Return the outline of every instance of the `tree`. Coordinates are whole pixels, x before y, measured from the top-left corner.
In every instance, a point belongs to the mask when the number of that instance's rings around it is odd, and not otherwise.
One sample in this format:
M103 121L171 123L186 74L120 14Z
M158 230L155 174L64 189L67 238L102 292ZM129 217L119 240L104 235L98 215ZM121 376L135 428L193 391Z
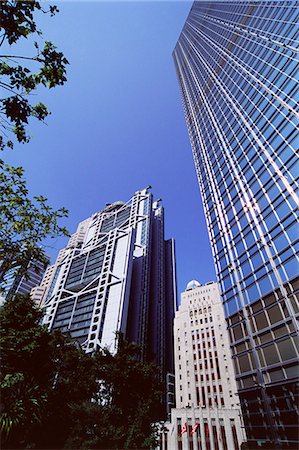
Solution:
M1 2L0 11L1 34L0 35L0 86L5 95L0 100L0 128L4 135L0 137L0 150L6 147L13 148L13 140L23 143L29 142L29 135L27 129L29 119L33 117L43 122L49 114L47 107L41 102L31 103L34 98L31 94L40 86L51 88L64 84L66 80L66 67L68 62L63 53L59 52L52 43L43 39L42 31L38 29L35 17L36 13L55 15L58 10L56 6L49 6L48 10L44 9L38 1L28 1L6 0ZM0 158L0 195L1 199L0 214L0 282L10 268L19 267L19 275L25 275L29 262L39 261L46 264L46 257L39 244L48 236L68 235L66 228L58 226L58 220L67 216L67 209L61 208L56 211L47 205L47 199L43 196L37 196L30 200L24 176L24 170L20 167L12 167L6 164ZM12 49L23 39L28 39L34 36L39 42L32 40L32 55L23 55ZM5 44L7 51L2 52Z
M74 412L83 410L87 407L92 408L94 401L98 395L98 383L97 368L93 356L87 354L68 337L57 332L52 335L51 347L52 351L52 379L51 388L48 393L47 402L42 409L42 420L40 424L36 422L34 427L28 432L28 442L34 443L37 448L56 449L65 448L66 441L73 432L75 419ZM95 424L96 415L91 419Z
M0 424L2 431L2 449L38 448L43 449L107 449L150 448L156 442L157 432L152 424L161 418L161 389L158 370L155 366L138 360L139 350L134 344L129 344L120 335L117 354L113 355L107 349L91 354L85 354L81 348L67 336L57 332L51 334L40 322L43 314L28 296L17 295L12 299L6 302L0 309L1 334L0 339L0 348L2 360L2 368L0 383L2 391L0 415Z
M0 383L2 391L0 417L0 425L2 432L2 448L26 448L33 445L39 448L63 448L65 442L72 426L72 408L80 408L81 403L88 402L97 395L98 389L96 367L92 358L66 336L59 332L51 333L40 323L44 313L36 307L29 295L17 295L12 299L6 302L0 309L1 332L0 345L2 364Z
M94 355L98 370L98 375L100 382L100 388L97 400L98 408L89 405L85 406L84 410L74 411L74 432L69 437L66 444L68 448L121 449L153 448L157 442L157 431L154 424L163 417L161 397L162 393L162 387L159 381L159 370L155 365L144 362L139 359L141 351L139 347L132 343L128 343L119 333L117 354L113 355L107 348ZM98 421L90 420L90 417L98 417Z
M39 448L97 449L150 449L157 441L157 430L153 424L161 418L161 394L162 390L159 382L158 369L153 365L139 361L138 356L140 350L136 345L126 342L120 334L117 354L113 355L107 348L88 356L82 353L80 364L69 355L66 361L64 352L62 352L63 372L59 368L60 378L59 383L49 398L48 414L43 418L43 426L32 434L36 437L41 433L35 445Z
M0 209L0 281L2 280L7 271L14 267L18 267L18 275L25 275L29 262L41 261L46 265L48 261L43 249L40 245L43 239L48 236L53 237L59 235L68 235L67 229L58 225L58 219L68 216L66 208L61 208L55 211L46 203L47 199L42 196L34 197L33 201L29 198L26 183L23 177L24 171L21 167L12 167L0 161L0 196L1 200Z
M6 93L5 98L0 99L0 108L1 126L3 133L6 137L12 134L19 142L24 143L29 141L29 135L26 129L29 118L34 117L43 122L49 114L47 107L41 101L35 104L31 103L32 98L31 94L40 84L51 89L66 82L66 66L68 62L64 55L49 41L44 41L42 32L38 28L34 17L37 12L54 15L58 12L58 8L50 5L48 10L44 9L38 1L27 1L8 0L1 2L0 19L2 33L0 37L0 48L7 44L12 48L21 39L27 39L35 34L37 41L32 41L32 55L17 54L12 50L0 55L0 74L2 78L0 85ZM13 141L0 137L0 150L7 146L13 148ZM40 48L38 41L44 46Z
M39 324L43 314L35 307L29 296L16 295L14 299L5 303L0 309L1 334L0 339L1 367L1 374L0 383L2 392L1 399L0 424L5 439L13 430L27 427L35 421L40 420L41 405L46 399L51 372L50 367L49 348L50 336L46 329Z

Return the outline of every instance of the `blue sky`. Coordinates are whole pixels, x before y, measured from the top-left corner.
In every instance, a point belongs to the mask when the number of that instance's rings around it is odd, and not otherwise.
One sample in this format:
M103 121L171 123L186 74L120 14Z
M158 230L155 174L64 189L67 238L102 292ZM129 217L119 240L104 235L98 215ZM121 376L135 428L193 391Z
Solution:
M29 144L19 145L6 158L9 162L24 165L31 194L44 194L53 207L66 206L69 210L69 217L65 223L72 234L79 222L104 206L106 202L129 199L134 192L150 184L155 197L162 198L165 209L166 237L174 237L176 241L178 293L182 291L189 280L195 278L204 283L216 278L211 253L181 100L172 57L172 52L191 6L192 2L63 2L59 4L60 13L53 18L43 16L39 23L47 40L51 40L69 58L68 81L65 86L50 91L42 90L38 98L49 106L52 114L47 120L47 125L31 122L30 127L32 138ZM65 245L65 239L56 239L50 243L54 248L48 249L53 261L59 249Z

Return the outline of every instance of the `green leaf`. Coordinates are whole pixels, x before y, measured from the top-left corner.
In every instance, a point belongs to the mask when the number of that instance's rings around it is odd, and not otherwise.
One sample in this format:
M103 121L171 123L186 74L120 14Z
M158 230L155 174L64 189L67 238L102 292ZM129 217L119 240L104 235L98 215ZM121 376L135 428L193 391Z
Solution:
M1 3L0 16L2 35L1 45L13 48L25 37L32 46L32 51L28 51L28 55L17 56L23 51L13 50L0 61L0 70L5 88L5 93L0 101L0 108L8 120L2 120L0 126L5 136L13 133L13 139L4 140L0 137L0 151L6 147L13 148L14 139L21 143L29 143L30 135L27 129L31 117L43 122L50 113L45 105L41 101L35 105L31 103L32 98L28 95L40 85L50 88L62 85L66 82L66 68L68 61L62 52L58 51L54 44L47 40L43 40L42 32L38 29L35 17L37 10L54 17L59 9L54 5L50 5L48 10L42 8L39 2L33 0L29 2L5 1ZM44 45L42 51L34 37L38 36ZM34 65L24 66L24 61L33 61Z

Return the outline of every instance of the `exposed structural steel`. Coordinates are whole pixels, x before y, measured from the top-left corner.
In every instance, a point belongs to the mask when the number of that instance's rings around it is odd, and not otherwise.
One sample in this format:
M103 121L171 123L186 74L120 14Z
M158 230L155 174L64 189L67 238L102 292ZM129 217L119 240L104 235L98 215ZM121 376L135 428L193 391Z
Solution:
M48 308L45 322L51 330L69 331L88 353L100 347L108 346L113 352L115 348L115 332L120 331L130 340L142 345L144 358L153 361L160 366L165 377L168 372L173 373L173 337L172 324L176 302L176 290L174 244L173 240L164 240L164 212L159 200L155 201L148 188L136 192L130 201L110 203L102 210L79 224L77 231L70 239L66 248L60 251L54 270L51 269L51 276L44 285L46 296L42 302Z
M298 118L298 26L299 1L198 1L193 4L173 54L183 100L186 120L203 201L211 244L230 334L237 380L248 440L271 441L274 448L298 448L297 420L298 344L296 340L298 329L296 318L298 314L298 204L298 140L296 145Z

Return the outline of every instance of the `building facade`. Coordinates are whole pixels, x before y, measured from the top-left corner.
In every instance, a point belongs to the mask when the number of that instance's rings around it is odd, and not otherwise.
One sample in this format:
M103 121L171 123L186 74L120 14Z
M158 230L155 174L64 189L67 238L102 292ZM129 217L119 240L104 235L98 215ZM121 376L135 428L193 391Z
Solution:
M299 1L220 1L198 1L193 4L173 54L184 106L184 110L203 202L211 244L231 341L238 389L242 406L248 442L266 443L274 448L298 448L298 390L298 290L299 285L298 240L298 157L296 147L298 116L298 27Z
M66 248L60 251L50 280L45 280L47 292L43 299L43 305L47 307L45 322L51 330L67 331L89 353L100 347L109 347L113 353L116 349L116 339L115 332L122 332L129 341L142 345L142 357L146 360L155 362L162 370L165 386L168 373L173 373L173 336L172 323L176 306L176 288L174 240L164 240L164 212L159 200L155 200L147 188L136 192L128 202L114 202L79 224L77 232L72 235Z
M7 271L3 278L0 284L0 296L2 301L11 299L15 294L29 294L34 287L38 286L42 279L45 272L45 264L39 261L30 262L26 271L26 275L20 275L19 272L20 267L17 266Z
M167 435L168 443L167 448L174 450L239 450L241 443L245 440L241 422L241 413L231 354L229 338L222 304L217 283L212 282L202 286L194 280L187 284L186 290L181 296L181 303L174 320L175 376L176 408L171 411L171 424L167 425L168 431Z
M32 289L30 293L31 297L36 303L39 307L43 308L45 305L49 290L56 270L58 266L63 259L67 251L66 249L61 249L58 254L55 264L48 266L45 272L40 284ZM67 248L71 248L74 237L77 233L74 233L69 240ZM79 235L82 233L79 231Z

